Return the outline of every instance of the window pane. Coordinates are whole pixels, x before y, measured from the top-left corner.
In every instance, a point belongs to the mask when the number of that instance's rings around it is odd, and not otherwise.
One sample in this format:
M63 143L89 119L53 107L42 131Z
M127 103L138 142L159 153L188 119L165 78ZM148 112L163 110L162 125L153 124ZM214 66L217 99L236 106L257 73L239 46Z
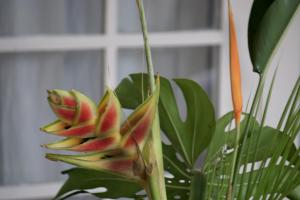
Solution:
M186 30L205 29L217 29L220 27L220 23L221 1L219 0L149 0L144 0L144 4L145 8L146 16L148 23L149 31L155 32L162 31ZM119 8L118 12L119 14L119 23L118 28L120 32L139 32L140 30L139 18L137 10L135 3L137 1L127 0L119 0Z
M203 87L214 102L216 102L217 94L218 75L219 57L219 47L187 47L185 48L154 48L152 51L153 60L154 64L154 70L162 76L170 78L187 78L192 79L197 82ZM118 75L120 80L125 77L130 73L145 72L146 70L146 63L144 54L142 49L121 49L119 53Z
M0 1L0 36L32 35L41 34L94 34L103 32L103 18L104 0L87 0L89 1L76 0L5 0Z
M44 158L44 153L49 151L40 147L40 144L50 143L61 138L45 134L39 131L39 127L56 120L47 102L47 96L46 89L58 88L65 89L70 89L74 88L86 94L96 101L98 101L102 92L102 52L98 51L89 51L86 52L46 53L1 54L0 57L0 155L0 185L10 185L30 183L51 182L66 178L59 173L64 168L62 164L49 161ZM72 167L69 164L68 168Z

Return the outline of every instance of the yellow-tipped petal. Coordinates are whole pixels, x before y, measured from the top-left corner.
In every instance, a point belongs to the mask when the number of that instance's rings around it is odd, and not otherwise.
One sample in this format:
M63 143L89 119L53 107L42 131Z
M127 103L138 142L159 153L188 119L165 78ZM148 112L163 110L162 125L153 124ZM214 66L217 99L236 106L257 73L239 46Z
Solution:
M71 126L62 122L59 120L50 124L45 126L46 127L41 128L41 130L47 133L52 134L59 136L70 137L86 138L93 137L94 135L95 125L95 121L92 120L90 121L85 122L75 126Z
M67 138L63 140L58 141L53 143L43 145L43 147L50 148L48 149L62 150L66 150L70 149L70 148L78 145L84 141L84 139L75 137L71 137L73 138Z
M65 123L60 120L57 120L41 128L40 129L45 132L50 133L59 131L63 130L67 127L69 126L69 125Z
M46 154L46 158L53 161L60 161L77 166L89 169L97 170L102 171L110 171L112 172L121 174L132 177L134 176L133 171L133 166L135 159L135 157L129 156L125 156L114 158L108 158L102 159L102 157L96 155L87 155L87 159L83 156L81 156L81 158L77 156L60 154Z

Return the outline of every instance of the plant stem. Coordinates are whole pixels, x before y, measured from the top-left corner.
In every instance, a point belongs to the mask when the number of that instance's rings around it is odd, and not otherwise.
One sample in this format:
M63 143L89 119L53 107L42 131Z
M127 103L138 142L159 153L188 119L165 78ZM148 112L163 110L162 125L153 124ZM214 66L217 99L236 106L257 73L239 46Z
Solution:
M152 129L152 133L149 139L152 140L152 150L154 159L150 160L156 163L151 163L153 166L153 170L152 174L148 178L148 191L149 197L153 200L167 200L166 194L166 190L164 176L163 158L161 138L160 137L160 130L159 121L158 108L153 122ZM146 58L147 66L147 70L149 77L149 84L152 93L155 89L154 73L152 60L151 51L148 39L148 33L145 15L144 8L142 0L136 0L139 12L142 32L144 41L144 47Z
M148 38L148 31L147 26L144 9L143 2L143 0L136 0L139 12L140 17L141 27L143 35L144 43L144 47L146 59L147 65L147 72L149 76L149 83L151 91L152 93L155 89L155 87L154 72L152 58L151 51Z
M229 185L227 193L227 200L229 200L233 199L234 192L233 183L235 171L235 166L237 161L237 157L239 148L240 132L240 121L237 121L236 119L236 134L234 146L234 151L233 160L231 164L231 168L230 175Z

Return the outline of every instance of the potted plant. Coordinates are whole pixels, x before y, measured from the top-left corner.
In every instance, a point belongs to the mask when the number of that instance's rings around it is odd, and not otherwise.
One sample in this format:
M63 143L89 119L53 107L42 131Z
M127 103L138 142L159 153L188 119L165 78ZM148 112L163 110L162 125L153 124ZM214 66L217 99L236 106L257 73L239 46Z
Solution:
M154 200L175 199L188 199L192 200L211 199L282 199L286 197L299 200L300 167L299 147L293 144L300 130L300 77L296 83L276 128L265 125L265 118L269 112L268 107L276 74L275 73L265 103L262 97L269 62L282 36L299 5L299 0L284 0L254 1L249 19L248 36L249 50L254 72L259 75L259 82L249 111L242 111L243 104L238 49L232 10L228 1L230 56L230 75L233 107L233 111L216 120L213 105L205 92L194 80L184 79L169 80L154 73L142 0L136 0L140 15L141 26L143 34L148 74L131 74L128 78L124 78L115 90L107 89L103 97L97 105L81 92L74 90L68 91L55 89L48 91L48 99L50 106L59 119L41 129L45 132L65 137L63 140L42 146L50 149L80 152L76 154L46 154L47 159L69 163L78 167L62 172L69 177L54 199L64 199L80 193L90 193L100 198L126 198L141 199L147 197ZM182 92L186 102L187 116L185 120L181 119L171 82L175 83ZM125 120L121 119L122 108L134 110ZM194 165L202 152L206 152L203 166ZM160 136L161 131L166 135L171 144L163 143ZM257 117L259 109L263 110L261 121ZM88 192L96 188L102 188L101 191Z

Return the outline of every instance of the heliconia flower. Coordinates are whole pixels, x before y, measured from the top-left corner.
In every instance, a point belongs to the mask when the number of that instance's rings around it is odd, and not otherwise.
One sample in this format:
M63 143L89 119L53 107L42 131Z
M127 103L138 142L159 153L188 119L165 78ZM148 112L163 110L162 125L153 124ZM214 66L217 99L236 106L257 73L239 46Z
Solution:
M118 99L112 90L108 89L100 102L98 106L98 117L96 123L96 131L95 129L96 136L103 136L108 134L111 133L119 132L120 128L121 114L121 107L120 103Z
M100 170L107 170L131 177L138 176L142 178L143 173L136 169L144 169L144 163L140 161L142 151L149 135L156 111L159 97L159 79L157 79L157 84L156 91L143 102L128 118L122 125L120 124L121 118L121 106L118 99L112 90L108 89L99 104L97 108L89 98L82 94L76 91L52 90L48 91L49 104L59 119L41 128L45 132L60 136L67 137L64 139L53 143L42 145L44 147L56 150L65 150L86 153L78 155L46 154L46 157L51 160L60 161L86 168Z
M228 3L228 9L229 21L229 25L230 55L230 69L231 87L233 106L234 110L234 114L235 120L236 120L238 124L240 121L242 109L242 103L243 105L242 98L241 79L240 66L237 40L234 21L231 5L229 0Z

